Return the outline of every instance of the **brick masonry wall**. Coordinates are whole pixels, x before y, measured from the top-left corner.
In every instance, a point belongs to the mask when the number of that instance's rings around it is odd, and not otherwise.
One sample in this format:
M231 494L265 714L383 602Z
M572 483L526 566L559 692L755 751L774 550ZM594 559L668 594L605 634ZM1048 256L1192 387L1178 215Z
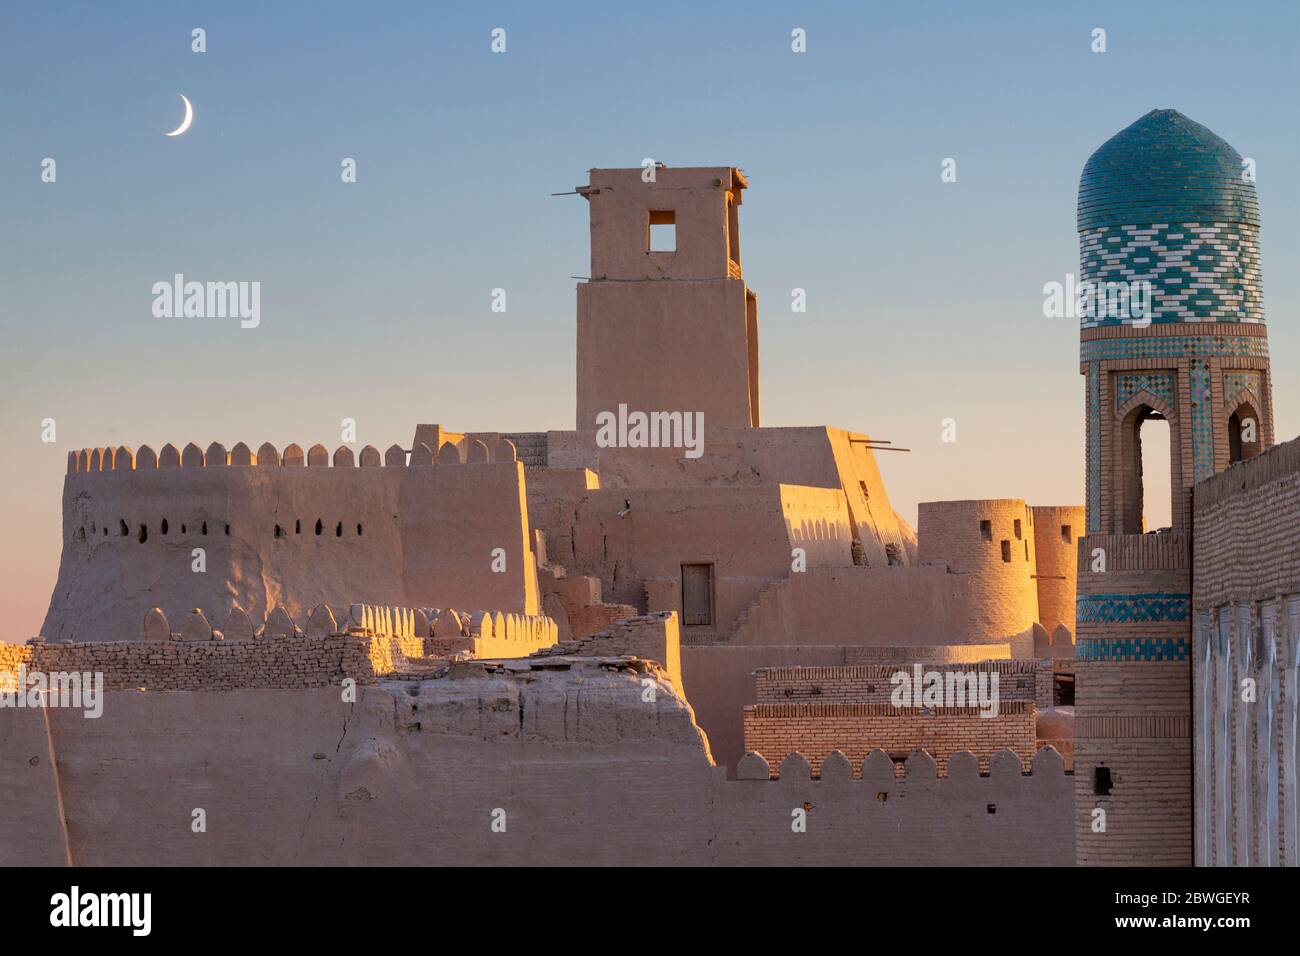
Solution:
M901 671L913 680L916 666L920 666L922 673L961 674L997 673L999 700L1035 700L1038 661L1002 661L967 663L898 663L844 666L759 668L755 673L756 704L771 704L803 702L821 703L890 704L895 687L892 678Z
M286 636L240 642L115 642L0 645L0 673L16 674L18 665L25 663L28 671L103 673L105 690L204 691L261 688L294 689L334 685L348 677L360 683L374 683L379 675L392 671L401 652L390 639L341 636L324 637Z
M1034 678L1034 697L1037 708L1044 709L1055 706L1055 669L1054 662L1049 659L1035 661Z
M987 771L991 754L1005 747L1015 752L1027 766L1036 751L1033 701L1002 702L997 717L982 717L976 707L932 709L893 706L888 704L757 704L744 708L745 750L761 754L769 763L775 776L782 761L792 753L800 753L811 762L814 774L820 773L822 759L834 749L843 752L852 762L855 774L861 772L863 759L876 748L884 751L899 762L919 748L933 755L940 774L946 774L948 757L959 751L970 751L979 758L981 769Z
M1195 587L1194 604L1198 609L1225 605L1232 602L1271 600L1279 595L1300 593L1300 478L1300 437L1234 466L1193 488L1195 541L1193 579Z
M1176 533L1136 535L1089 535L1080 542L1079 558L1074 771L1077 862L1083 865L1188 865L1192 864L1191 812L1192 798L1190 664L1190 555L1187 535ZM1109 794L1097 793L1098 768L1109 770L1112 786ZM1105 552L1105 569L1093 571L1095 550Z
M1195 854L1198 865L1300 865L1300 813L1296 810L1300 787L1294 743L1297 720L1297 641L1300 633L1300 445L1298 438L1230 468L1193 487L1195 547L1192 602L1195 616L1195 651L1193 655L1193 717L1195 732ZM1243 700L1243 683L1249 680L1255 686L1254 700Z
M859 769L864 755L879 747L900 760L919 747L933 754L943 773L948 755L963 749L977 754L984 769L992 752L1008 747L1027 761L1035 750L1035 702L1040 664L1035 661L999 660L965 663L927 661L863 664L847 666L758 668L754 673L756 703L743 709L745 749L763 754L775 768L789 753L803 753L818 771L821 757L833 750L845 752ZM921 688L930 673L966 678L968 674L987 682L997 674L997 717L979 716L977 688L962 680L962 692L974 692L966 707L897 707L892 700L900 671Z

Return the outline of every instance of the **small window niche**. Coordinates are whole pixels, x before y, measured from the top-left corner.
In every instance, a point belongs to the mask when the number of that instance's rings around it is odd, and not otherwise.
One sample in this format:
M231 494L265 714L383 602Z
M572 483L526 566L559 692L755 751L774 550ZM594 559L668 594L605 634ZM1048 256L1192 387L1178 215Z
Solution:
M647 252L675 252L677 248L675 210L649 210L647 245Z
M1016 539L1019 540L1022 538L1022 524L1020 519L1015 519L1013 523L1014 533Z
M1070 525L1061 525L1061 533L1062 541L1067 544L1072 543L1072 533Z
M991 524L991 520L980 520L980 533L984 541L992 541L993 539Z
M1103 766L1099 766L1094 769L1094 795L1101 796L1107 796L1111 795L1113 788L1113 782L1110 768Z
M1009 539L1003 539L1000 543L1002 560L1007 563L1011 563L1011 544Z

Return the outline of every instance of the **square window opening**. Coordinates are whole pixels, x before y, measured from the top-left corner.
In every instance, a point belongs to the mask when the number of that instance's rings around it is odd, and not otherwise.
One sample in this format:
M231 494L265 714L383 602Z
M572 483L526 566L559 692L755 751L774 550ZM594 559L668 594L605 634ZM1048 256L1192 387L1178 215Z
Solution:
M677 247L676 242L675 210L651 210L649 214L647 240L647 252L675 252Z

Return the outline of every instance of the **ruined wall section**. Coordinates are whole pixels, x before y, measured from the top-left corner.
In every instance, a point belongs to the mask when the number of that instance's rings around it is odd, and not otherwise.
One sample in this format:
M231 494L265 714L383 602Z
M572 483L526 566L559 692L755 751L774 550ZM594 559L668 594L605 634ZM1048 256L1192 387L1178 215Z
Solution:
M51 640L69 640L88 633L133 640L145 611L158 605L173 619L198 606L213 620L222 620L233 602L258 617L283 604L295 618L317 603L345 607L357 599L387 605L485 607L535 614L539 608L522 468L508 448L494 460L482 442L469 443L469 455L448 441L436 455L421 443L410 458L396 445L383 456L367 445L356 463L350 448L339 448L331 459L323 446L288 446L282 455L266 444L254 454L243 443L228 452L221 446L152 449L99 449L70 454L63 501L64 541L59 576L41 634ZM195 551L202 548L202 571Z
M682 684L680 621L676 612L663 612L649 615L633 617L614 623L604 632L581 639L561 642L538 652L532 656L601 657L632 657L655 662L680 691Z

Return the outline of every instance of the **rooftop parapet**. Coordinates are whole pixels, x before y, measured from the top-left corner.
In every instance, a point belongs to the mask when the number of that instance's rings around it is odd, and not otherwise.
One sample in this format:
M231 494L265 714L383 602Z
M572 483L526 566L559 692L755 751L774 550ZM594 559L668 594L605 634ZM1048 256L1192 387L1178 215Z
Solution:
M340 445L331 455L323 444L314 444L305 453L300 445L291 442L281 453L272 443L262 443L255 452L242 441L228 451L221 443L213 442L204 449L192 442L180 449L168 442L157 453L148 445L142 445L137 451L128 446L80 449L68 453L67 474L178 468L250 467L319 468L418 467L440 465L516 462L516 448L509 439L501 439L491 446L479 440L467 439L462 445L449 441L443 442L436 453L424 443L417 443L411 451L394 444L382 454L372 445L366 445L356 454L348 445Z

